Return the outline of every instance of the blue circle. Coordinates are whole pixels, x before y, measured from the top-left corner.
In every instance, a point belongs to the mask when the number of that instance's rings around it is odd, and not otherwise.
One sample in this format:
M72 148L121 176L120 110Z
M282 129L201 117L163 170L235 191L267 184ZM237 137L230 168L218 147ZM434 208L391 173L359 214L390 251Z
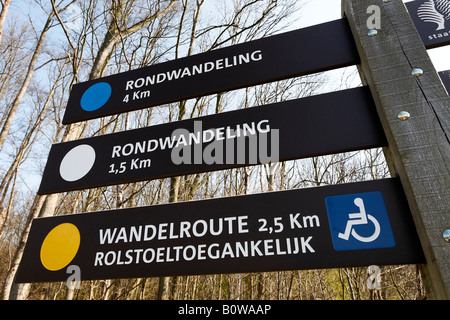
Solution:
M107 102L111 95L112 89L108 83L104 82L100 82L95 84L88 88L82 96L80 103L82 109L86 111L92 111L96 110L100 108Z

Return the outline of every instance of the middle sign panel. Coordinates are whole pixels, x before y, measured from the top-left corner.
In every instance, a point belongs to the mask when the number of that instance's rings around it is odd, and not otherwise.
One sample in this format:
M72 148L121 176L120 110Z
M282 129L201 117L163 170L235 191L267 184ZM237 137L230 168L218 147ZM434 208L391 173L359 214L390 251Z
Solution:
M17 275L16 282L66 281L68 267L79 267L81 280L247 272L256 272L358 266L423 263L424 259L412 218L399 179L395 178L256 194L105 211L33 219L29 237Z
M314 156L386 146L386 141L368 87L357 88L268 105L255 107L192 119L110 134L58 144L52 146L39 190L39 194L59 192L190 174L272 162L284 161Z

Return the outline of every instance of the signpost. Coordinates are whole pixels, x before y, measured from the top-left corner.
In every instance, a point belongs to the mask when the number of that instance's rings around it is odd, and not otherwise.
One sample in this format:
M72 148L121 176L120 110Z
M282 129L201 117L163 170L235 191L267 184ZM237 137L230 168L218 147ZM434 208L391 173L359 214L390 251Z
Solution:
M337 185L180 203L35 219L32 226L22 262L17 275L17 282L48 281L65 281L67 277L67 267L74 265L81 270L81 280L178 275L206 274L321 268L386 264L424 263L423 257L408 207L397 178ZM347 239L338 238L347 231L347 224L350 232Z
M367 8L374 3L369 0L343 0L344 12L349 22L361 58L360 73L370 88L388 141L387 155L393 175L400 178L414 219L416 228L428 263L422 266L428 297L432 299L450 299L450 267L449 263L450 249L449 243L444 240L443 233L449 228L450 218L450 173L448 165L450 161L450 120L449 97L443 85L402 1L392 0L380 4L381 18L381 27L376 36L369 37L365 18ZM426 1L433 4L439 1ZM406 113L410 116L399 116Z
M356 64L359 60L346 20L337 20L326 23L244 43L207 52L114 75L95 80L77 84L73 86L63 120L64 124L145 108L181 100L289 78Z
M42 194L124 183L231 168L255 164L283 161L327 154L386 146L386 141L367 86L353 89L330 93L294 100L160 125L53 145L46 166L39 191Z

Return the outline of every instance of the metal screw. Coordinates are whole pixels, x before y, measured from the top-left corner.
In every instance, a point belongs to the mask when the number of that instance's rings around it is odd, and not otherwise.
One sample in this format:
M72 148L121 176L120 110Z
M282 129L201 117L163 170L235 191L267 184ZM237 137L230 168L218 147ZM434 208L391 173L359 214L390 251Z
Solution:
M388 3L392 0L383 0L383 3Z
M443 234L444 240L449 243L450 243L450 229L448 229L444 231Z
M367 34L368 34L368 36L372 37L376 35L377 35L377 30L373 29L369 30Z
M418 77L422 75L423 74L423 70L419 68L414 68L411 72L412 75L416 77Z
M410 113L406 111L403 111L399 112L397 116L398 118L398 119L402 120L406 120L410 118Z

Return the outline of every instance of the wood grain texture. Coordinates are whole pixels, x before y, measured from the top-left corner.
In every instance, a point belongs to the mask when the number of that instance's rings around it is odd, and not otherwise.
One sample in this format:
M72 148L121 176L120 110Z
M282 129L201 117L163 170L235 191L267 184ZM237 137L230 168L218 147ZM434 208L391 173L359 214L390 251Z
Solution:
M450 295L450 244L443 239L443 231L450 228L450 100L410 17L402 1L394 0L388 3L372 0L343 0L342 5L344 15L348 19L361 59L360 71L363 79L370 87L388 142L387 158L392 162L390 166L400 178L408 200L427 261L422 269L429 299L448 299ZM371 15L366 12L369 5L378 5L381 10L381 28L376 36L368 37L367 19ZM396 115L401 111L408 111L411 116L408 120L399 120ZM420 68L425 72L419 77L411 76L412 68Z

